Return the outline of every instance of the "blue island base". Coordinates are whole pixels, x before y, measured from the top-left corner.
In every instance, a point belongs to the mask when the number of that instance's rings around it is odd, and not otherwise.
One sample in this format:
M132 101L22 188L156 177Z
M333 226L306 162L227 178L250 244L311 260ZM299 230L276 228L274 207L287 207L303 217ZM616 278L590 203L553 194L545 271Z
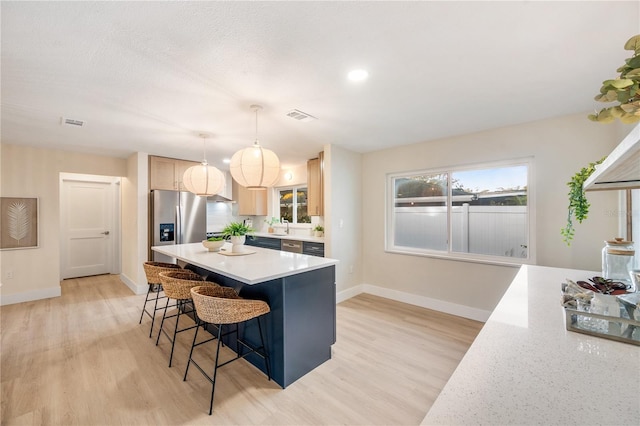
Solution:
M336 340L336 302L335 265L250 285L187 263L185 267L198 273L210 281L233 288L244 298L263 300L269 304L271 311L261 319L266 341L265 345L269 356L271 374L274 381L284 388L315 368L331 358L331 347ZM239 335L251 345L259 346L260 339L256 322L251 320L245 327L240 327ZM254 353L245 358L266 374L264 360ZM231 349L236 349L234 334L224 341Z

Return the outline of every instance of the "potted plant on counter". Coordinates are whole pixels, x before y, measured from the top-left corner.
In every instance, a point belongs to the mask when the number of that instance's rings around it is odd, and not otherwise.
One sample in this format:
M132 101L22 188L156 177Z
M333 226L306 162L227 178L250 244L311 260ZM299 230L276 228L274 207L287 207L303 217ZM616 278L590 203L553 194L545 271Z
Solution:
M236 252L241 251L241 246L245 243L247 235L251 235L254 231L254 229L247 225L241 222L230 222L222 231L224 238L229 240L232 245L232 252Z
M316 237L322 237L323 235L324 230L323 226L319 225L318 225L313 228L313 235Z
M274 233L274 230L273 225L280 222L279 221L276 217L272 217L269 219L265 219L264 222L267 223L268 227L268 233Z
M207 239L202 241L203 246L207 248L208 250L212 252L216 252L220 250L223 245L224 245L225 241L224 237L211 237Z

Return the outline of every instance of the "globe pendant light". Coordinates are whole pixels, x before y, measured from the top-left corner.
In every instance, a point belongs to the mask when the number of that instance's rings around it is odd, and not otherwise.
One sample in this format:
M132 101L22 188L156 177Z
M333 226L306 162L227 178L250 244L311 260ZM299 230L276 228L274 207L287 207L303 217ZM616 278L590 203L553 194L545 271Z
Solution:
M212 166L209 166L206 157L206 141L207 135L202 134L200 135L203 139L203 155L204 159L200 165L196 165L191 167L186 170L183 176L183 184L188 191L200 196L210 196L215 195L222 191L226 185L224 174L218 169Z
M280 165L278 157L273 151L263 148L260 145L257 137L258 119L258 111L263 108L258 105L251 105L251 109L255 111L256 119L255 131L256 135L255 141L253 146L240 150L233 155L230 162L230 172L234 180L247 189L255 190L264 189L274 185L278 179L280 171Z

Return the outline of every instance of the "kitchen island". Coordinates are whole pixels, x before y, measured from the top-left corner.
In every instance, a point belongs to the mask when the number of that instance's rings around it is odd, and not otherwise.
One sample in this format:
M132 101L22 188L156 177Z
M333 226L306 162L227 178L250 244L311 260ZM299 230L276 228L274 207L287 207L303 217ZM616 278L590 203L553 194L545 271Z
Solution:
M422 425L533 424L558 425L637 425L640 418L640 349L636 346L565 330L565 311L561 305L561 285L566 279L583 280L602 273L585 271L523 265L511 285L423 420Z
M242 297L263 300L269 304L271 311L264 319L267 350L270 358L271 374L274 381L284 388L305 374L331 358L331 346L336 340L336 312L335 267L337 260L247 246L242 248L253 253L244 255L232 255L210 252L199 243L166 246L153 246L152 250L177 259L185 263L186 267L199 273L208 280L235 289ZM250 323L244 328L245 339L255 345L259 341L256 323ZM264 372L264 361L256 356L247 356L247 360ZM231 251L231 245L226 243L222 250Z

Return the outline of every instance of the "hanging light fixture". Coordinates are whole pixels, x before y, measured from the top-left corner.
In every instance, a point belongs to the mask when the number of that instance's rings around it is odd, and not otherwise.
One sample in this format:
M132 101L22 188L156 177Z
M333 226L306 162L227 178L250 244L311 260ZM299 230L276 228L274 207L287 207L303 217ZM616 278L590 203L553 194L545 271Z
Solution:
M273 151L262 148L259 143L257 136L258 132L258 111L263 108L259 105L251 105L251 109L255 112L255 128L256 138L253 146L241 150L237 152L232 156L230 164L230 172L234 180L248 189L257 190L266 188L274 185L279 176L280 170L280 163L278 157Z
M191 167L186 170L183 176L183 184L188 191L200 196L211 196L219 193L225 188L225 178L223 173L215 167L209 166L206 157L206 139L208 135L204 134L199 134L203 139L203 160L201 165L196 165Z

